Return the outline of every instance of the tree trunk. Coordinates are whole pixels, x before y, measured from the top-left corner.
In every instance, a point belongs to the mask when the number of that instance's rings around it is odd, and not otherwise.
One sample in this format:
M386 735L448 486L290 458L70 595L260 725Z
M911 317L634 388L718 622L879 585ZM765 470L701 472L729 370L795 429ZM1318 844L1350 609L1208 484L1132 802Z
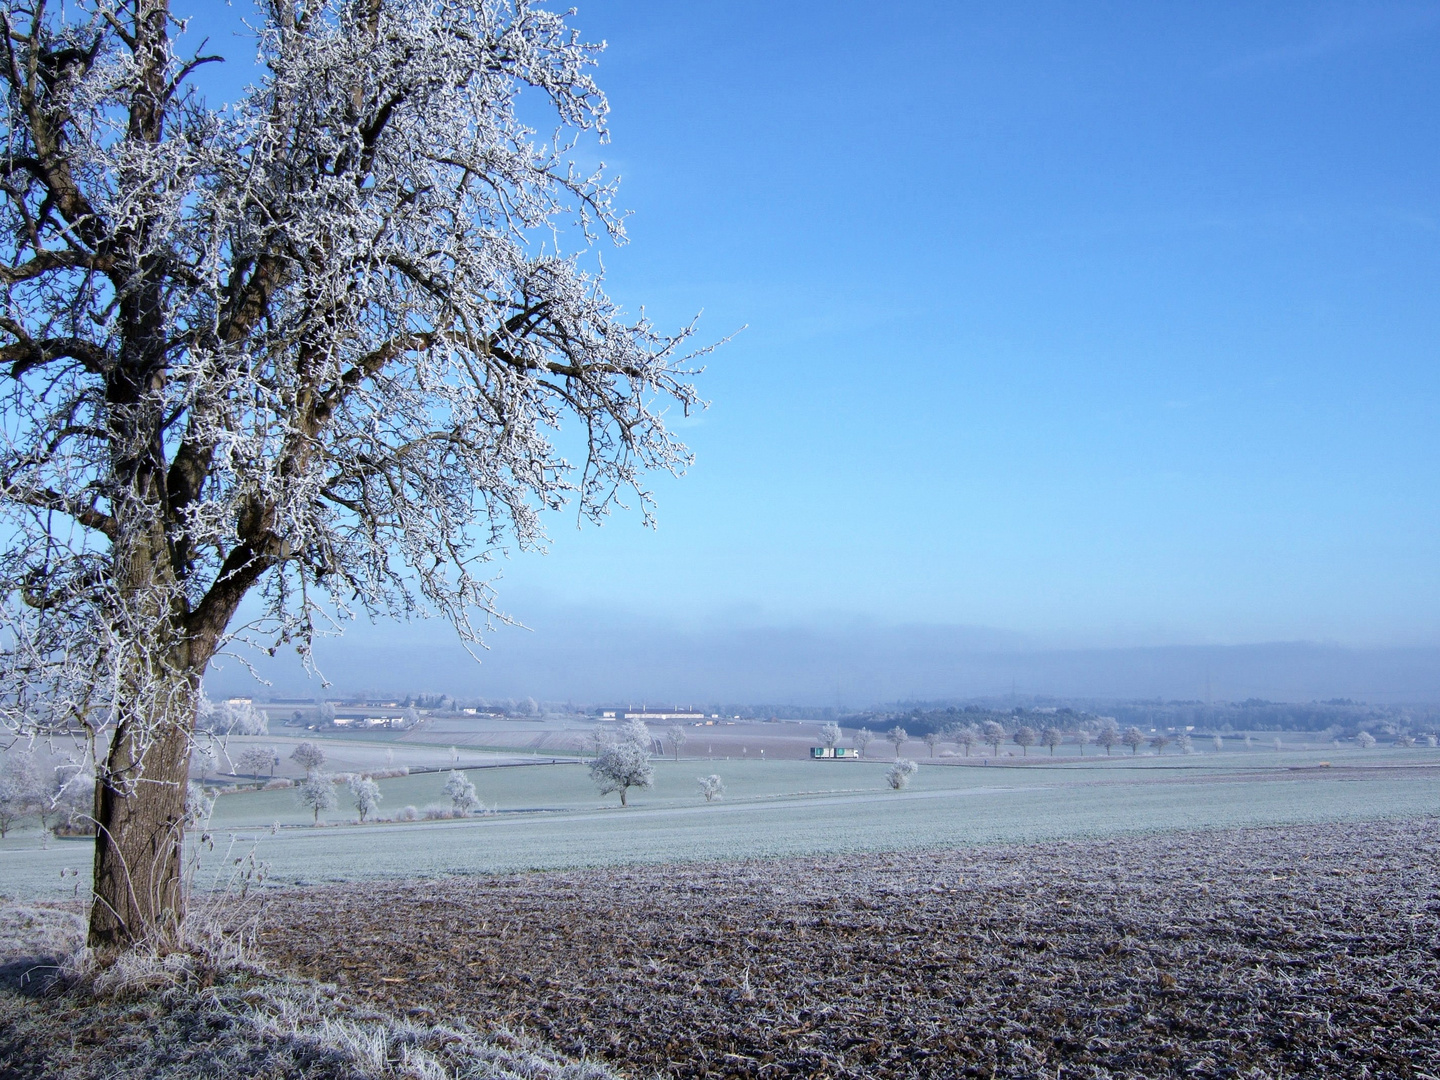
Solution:
M90 915L89 946L103 950L115 950L153 933L172 933L184 916L181 867L190 746L188 721L170 720L146 738L136 717L121 722L96 786L95 815L97 828L94 867L94 897Z
M622 807L627 806L627 788L622 786L620 790Z

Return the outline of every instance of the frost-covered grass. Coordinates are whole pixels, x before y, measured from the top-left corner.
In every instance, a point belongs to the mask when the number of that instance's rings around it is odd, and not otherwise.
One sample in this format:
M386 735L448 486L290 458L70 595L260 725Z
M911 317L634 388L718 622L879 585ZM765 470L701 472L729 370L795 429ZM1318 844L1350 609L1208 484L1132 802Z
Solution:
M601 800L582 765L470 770L480 799L501 812L465 820L269 830L270 822L307 822L289 790L220 798L212 828L220 836L252 837L275 882L320 881L883 850L1099 836L1156 830L1414 817L1440 808L1435 772L1403 768L1354 770L1345 766L1440 764L1436 751L1275 754L1247 753L1129 758L1013 768L1000 766L950 767L923 763L906 791L892 792L883 780L887 762L657 761L655 788L632 793L632 806L622 811L615 796ZM62 899L83 891L92 855L89 841L53 841L42 851L31 834L0 844L0 890L13 896ZM382 780L381 814L442 802L445 773ZM705 804L695 778L718 772L728 788L723 801ZM1305 768L1329 760L1333 769Z

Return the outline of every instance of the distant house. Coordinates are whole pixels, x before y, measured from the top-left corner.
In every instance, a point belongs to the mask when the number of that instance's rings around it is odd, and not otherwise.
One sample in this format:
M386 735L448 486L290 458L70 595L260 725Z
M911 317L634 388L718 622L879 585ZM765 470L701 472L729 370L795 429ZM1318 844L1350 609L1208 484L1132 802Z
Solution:
M848 747L810 747L811 759L849 759L858 760L860 756L859 749Z

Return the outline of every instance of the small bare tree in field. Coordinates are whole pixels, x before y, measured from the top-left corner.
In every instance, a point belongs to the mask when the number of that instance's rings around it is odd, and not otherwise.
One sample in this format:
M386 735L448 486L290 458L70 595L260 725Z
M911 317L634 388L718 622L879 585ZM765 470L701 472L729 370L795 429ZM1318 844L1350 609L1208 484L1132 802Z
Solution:
M651 762L651 736L645 724L640 719L632 719L614 732L607 732L597 755L589 764L589 769L601 795L619 791L622 807L628 805L628 788L633 787L649 788L653 783L654 767Z
M1041 731L1040 742L1048 747L1053 757L1055 750L1063 741L1065 735L1056 727L1050 726Z
M348 785L360 822L364 822L369 814L374 812L382 798L378 782L367 776L356 776L351 779Z
M1185 732L1180 732L1175 737L1174 741L1177 748L1182 754L1189 754L1193 753L1193 748L1191 736Z
M237 765L242 769L258 779L261 772L268 770L273 778L274 767L278 764L279 756L274 746L253 746L245 749L236 760Z
M44 786L32 755L28 753L16 753L0 759L0 840L18 822L37 813L44 794Z
M715 773L708 776L698 778L701 793L707 803L717 799L723 798L725 788L720 776Z
M963 749L964 756L969 757L972 749L979 740L979 733L973 725L960 725L953 729L951 736L952 740Z
M833 749L841 740L843 736L841 728L835 722L827 722L819 728L819 739L822 746Z
M888 731L885 736L886 740L894 745L897 760L899 760L900 749L908 740L908 734L904 728L897 725Z
M168 0L4 0L0 56L4 124L0 142L0 378L5 384L0 464L0 726L27 737L74 733L98 753L91 946L109 950L180 924L183 803L202 680L213 657L237 645L297 651L309 665L313 638L352 614L438 614L472 643L496 611L485 563L504 545L541 546L543 513L573 500L581 516L598 520L632 491L648 522L647 471L683 469L690 456L663 424L668 406L686 414L698 404L681 342L622 312L605 293L595 243L625 238L612 182L586 165L605 133L607 105L590 72L600 49L527 0L261 0L256 39L240 46L259 66L231 108L210 107L189 85L193 70L217 57L191 54Z
M912 760L897 758L886 774L887 783L895 790L903 790L908 784L911 777L919 768L918 764Z
M472 813L482 805L477 795L475 787L463 771L453 770L448 774L446 783L443 789L444 793L451 801L453 812L463 816Z
M1361 731L1356 737L1356 742L1359 747L1363 749L1370 749L1376 745L1376 740L1374 736L1367 731Z
M874 733L865 727L861 727L856 732L853 740L859 752L861 757L864 757L867 747L876 739Z
M1035 731L1027 725L1020 725L1012 736L1014 742L1021 747L1023 756L1028 756L1028 747L1035 744L1037 736Z
M327 759L323 748L313 743L306 741L298 744L289 757L304 770L307 775L318 772L323 766Z
M296 797L302 807L313 810L314 824L318 824L318 814L323 810L334 809L338 804L338 799L332 779L328 775L318 772L309 772L306 776L295 788Z
M1172 740L1166 734L1160 733L1150 738L1149 743L1155 750L1158 755L1162 755L1165 748L1170 745Z
M667 730L667 738L669 739L675 759L678 763L680 750L688 739L687 732L678 724L673 724Z
M1215 750L1217 752L1223 751L1224 747L1222 736L1218 733L1213 736L1212 743Z
M923 739L929 750L929 755L934 758L938 746L943 738L942 734L937 731L932 731L924 734Z
M1003 726L995 721L987 721L982 728L982 737L984 742L991 746L993 755L998 755L1000 745L1006 737L1006 732Z
M1097 743L1105 748L1107 756L1110 756L1114 746L1119 745L1122 741L1118 726L1112 721L1107 721L1102 724L1096 736Z
M1146 741L1145 737L1137 727L1132 726L1127 728L1121 738L1121 742L1132 749L1132 755L1138 754L1138 750Z
M1081 727L1076 730L1073 735L1074 740L1079 749L1080 756L1084 756L1086 746L1093 740L1093 734L1086 728Z

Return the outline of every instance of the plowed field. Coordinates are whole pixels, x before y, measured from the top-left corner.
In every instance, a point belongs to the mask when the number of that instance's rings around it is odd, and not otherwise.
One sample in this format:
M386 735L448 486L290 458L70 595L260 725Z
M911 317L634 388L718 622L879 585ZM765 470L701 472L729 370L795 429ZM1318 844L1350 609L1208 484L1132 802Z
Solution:
M1051 845L558 872L315 888L282 894L273 904L265 948L276 965L342 983L351 994L426 1016L523 1027L566 1051L604 1058L636 1077L1110 1077L1440 1076L1440 820L1161 834Z

